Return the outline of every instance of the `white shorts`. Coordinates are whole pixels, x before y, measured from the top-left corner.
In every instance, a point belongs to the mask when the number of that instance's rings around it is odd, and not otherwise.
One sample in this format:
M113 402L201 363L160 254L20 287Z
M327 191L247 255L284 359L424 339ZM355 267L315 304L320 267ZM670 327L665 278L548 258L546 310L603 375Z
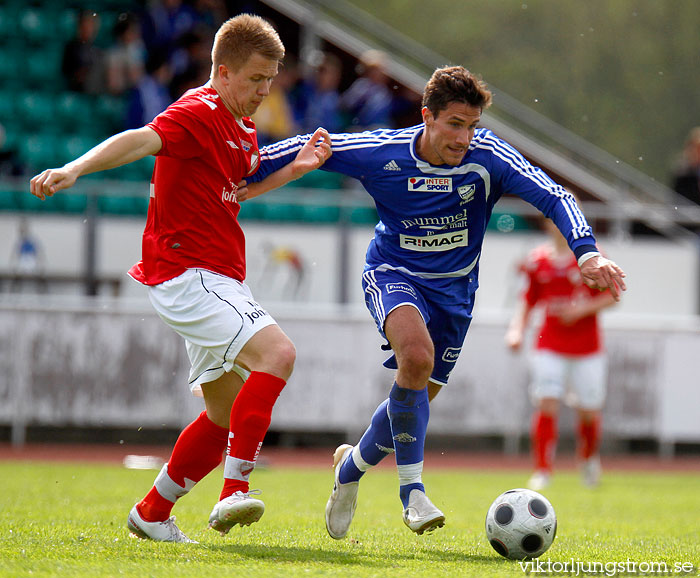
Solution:
M149 288L149 297L158 315L173 329L184 338L191 365L189 383L193 394L201 396L201 384L216 380L226 372L235 371L245 382L250 372L234 363L241 350L253 335L265 327L276 324L275 320L255 301L247 285L231 278L202 269L189 269L180 276Z
M544 398L562 399L568 404L574 407L590 410L602 410L606 394L607 359L604 353L599 353L583 356L568 356L545 350L534 350L532 357L532 372L531 395L534 401L538 402Z

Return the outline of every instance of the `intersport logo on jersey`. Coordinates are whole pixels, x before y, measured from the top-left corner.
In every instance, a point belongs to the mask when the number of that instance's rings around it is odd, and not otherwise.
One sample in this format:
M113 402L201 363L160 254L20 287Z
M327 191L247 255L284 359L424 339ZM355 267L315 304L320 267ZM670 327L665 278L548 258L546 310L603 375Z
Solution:
M452 192L452 178L441 177L427 178L420 178L412 177L408 179L408 191L421 191L428 192L433 191Z
M405 249L422 252L448 251L457 247L461 247L468 246L468 235L466 230L435 235L419 236L400 235L400 246Z

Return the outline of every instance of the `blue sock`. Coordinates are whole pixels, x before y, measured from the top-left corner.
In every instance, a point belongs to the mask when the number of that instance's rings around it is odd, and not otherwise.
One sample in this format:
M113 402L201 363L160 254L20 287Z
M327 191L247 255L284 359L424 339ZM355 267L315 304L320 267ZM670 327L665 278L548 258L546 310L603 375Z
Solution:
M421 477L423 464L425 438L429 419L429 401L427 387L421 390L412 390L399 387L395 382L389 397L389 416L393 438L400 485L400 497L404 507L407 507L409 494L414 489L424 490Z
M388 398L380 404L375 411L370 424L357 445L361 457L367 466L377 465L383 458L392 453L394 449L387 407L389 402ZM344 462L339 473L339 482L344 483L358 481L364 474L367 468L362 470L358 468L353 459L349 459Z

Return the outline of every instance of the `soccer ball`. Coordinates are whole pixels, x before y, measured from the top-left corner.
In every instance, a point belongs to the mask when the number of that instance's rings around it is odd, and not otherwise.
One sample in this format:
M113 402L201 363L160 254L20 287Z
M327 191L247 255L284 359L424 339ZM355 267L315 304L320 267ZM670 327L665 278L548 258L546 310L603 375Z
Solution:
M513 559L536 558L543 554L551 545L556 535L557 521L553 507L547 499L539 493L525 489L513 489L503 493L494 500L487 513L485 524L487 539L496 552L507 558Z

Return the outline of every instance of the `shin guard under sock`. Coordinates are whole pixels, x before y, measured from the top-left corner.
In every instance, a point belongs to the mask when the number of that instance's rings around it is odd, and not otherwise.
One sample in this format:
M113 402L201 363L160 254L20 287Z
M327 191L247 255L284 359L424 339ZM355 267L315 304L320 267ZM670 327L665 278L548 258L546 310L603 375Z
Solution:
M234 401L231 412L230 429L224 473L224 485L219 499L223 499L238 491L248 492L249 488L248 478L254 467L266 433L270 425L272 411L275 403L286 383L283 379L267 373L253 371Z
M533 416L531 437L532 439L532 451L536 470L548 472L552 472L557 440L557 416L537 411Z
M427 387L421 390L413 390L399 387L395 382L390 394L388 407L393 441L396 454L396 461L400 486L400 495L404 508L407 507L410 491L414 489L424 490L422 482L422 474L425 438L429 419L429 401Z
M387 399L378 406L373 415L369 426L353 450L352 457L344 462L339 473L339 483L346 483L358 481L370 467L377 465L383 458L394 452L388 409L389 400Z
M142 501L137 506L139 513L145 520L150 522L167 520L176 500L187 493L198 482L221 463L228 435L228 430L217 425L208 419L206 412L202 412L196 419L183 430L177 440L169 460L158 475L153 487Z

